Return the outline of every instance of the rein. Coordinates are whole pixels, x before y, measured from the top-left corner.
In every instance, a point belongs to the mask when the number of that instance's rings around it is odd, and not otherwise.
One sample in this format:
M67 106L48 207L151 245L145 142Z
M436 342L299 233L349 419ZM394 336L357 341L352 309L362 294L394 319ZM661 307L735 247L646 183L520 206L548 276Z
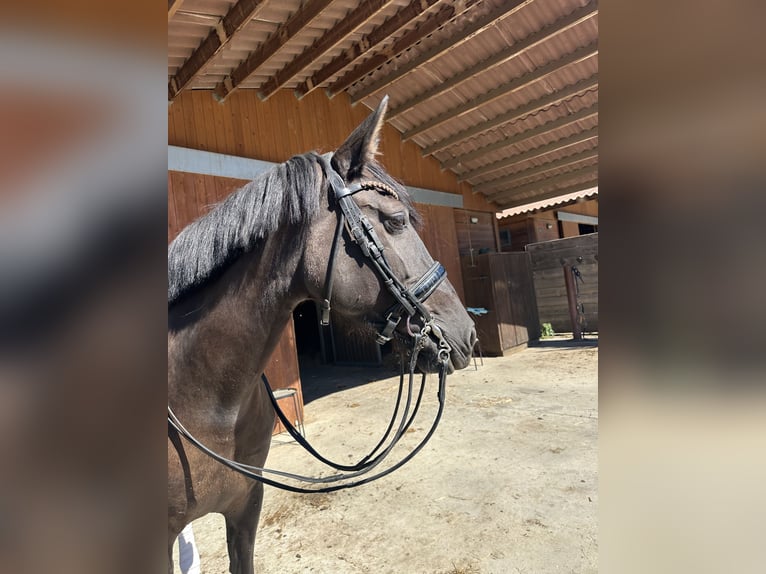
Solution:
M407 331L414 341L410 358L407 393L397 429L387 444L399 413L404 387L405 373L402 367L394 411L385 433L372 450L356 464L346 465L329 460L314 449L294 427L280 408L265 374L260 375L276 414L291 436L310 454L326 465L341 472L330 476L315 478L236 462L220 455L203 444L186 429L168 405L168 424L196 447L225 466L247 477L284 490L299 493L326 493L361 485L386 476L413 458L431 438L441 418L445 402L446 378L451 348L423 303L447 276L442 264L437 262L409 289L396 276L383 255L384 248L372 226L351 196L365 189L375 189L396 196L394 191L381 182L364 182L346 186L327 158L322 157L327 177L338 205L338 221L328 264L325 296L322 302L322 325L329 324L334 266L343 229L347 229L352 241L358 245L396 301L384 314L386 323L376 336L376 342L381 345L391 340L394 331L406 313ZM419 409L425 388L426 374L422 375L419 390L413 406L415 369L419 353L431 335L438 341L439 381L437 395L439 406L430 429L412 451L392 466L364 478L359 477L370 472L386 458L410 427ZM314 488L297 486L263 476L263 473L308 484L327 485ZM409 320L419 315L424 325L419 331L413 333Z

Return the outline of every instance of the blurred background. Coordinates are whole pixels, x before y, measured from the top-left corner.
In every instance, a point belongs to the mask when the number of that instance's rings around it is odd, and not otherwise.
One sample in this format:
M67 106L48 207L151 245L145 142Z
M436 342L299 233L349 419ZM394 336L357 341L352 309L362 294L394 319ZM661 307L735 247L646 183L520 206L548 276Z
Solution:
M165 37L161 7L142 1L126 3L46 2L3 4L0 19L0 468L0 572L152 572L165 564L165 455L161 449L166 385L164 315L166 218Z
M766 558L758 533L763 531L766 514L766 456L764 330L766 311L765 229L763 215L766 204L766 54L758 21L763 19L763 6L753 2L648 2L600 2L600 67L602 76L600 121L601 253L601 354L599 392L600 568L605 572L757 572Z

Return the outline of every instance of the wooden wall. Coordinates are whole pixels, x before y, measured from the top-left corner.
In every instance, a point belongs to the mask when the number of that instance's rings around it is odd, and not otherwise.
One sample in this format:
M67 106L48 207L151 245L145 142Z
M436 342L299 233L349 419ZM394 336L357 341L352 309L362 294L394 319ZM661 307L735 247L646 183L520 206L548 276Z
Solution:
M529 236L529 243L533 243L553 240L561 237L559 230L558 222L555 218L551 219L542 217L535 216L527 219L527 228Z
M231 193L246 183L245 180L235 179L188 173L168 171L168 244L186 226L193 221L208 212L211 207L222 200Z
M445 268L449 279L462 301L465 302L463 279L461 270L455 219L453 215L454 209L448 207L420 204L415 204L424 221L424 226L419 232L422 239L434 259L440 261Z
M455 209L453 212L457 237L458 252L460 256L467 256L497 251L496 224L495 214L485 212L461 209ZM471 223L472 218L477 223Z
M598 198L593 199L570 205L556 210L556 213L561 212L598 217ZM563 238L580 236L579 223L570 221L559 221L560 235Z
M370 110L363 105L352 106L347 94L340 94L329 100L321 89L311 93L301 100L296 99L291 90L280 90L265 102L261 101L254 90L238 90L222 104L215 102L209 91L192 90L182 93L168 108L168 143L172 145L274 162L282 162L294 155L313 150L323 153L336 149L358 124L369 115ZM479 194L473 195L469 184L457 182L456 176L451 171L442 171L439 163L433 157L423 158L419 148L412 142L402 142L399 132L390 125L385 125L381 139L380 161L392 175L407 185L462 195L465 209L496 212L495 206L490 204Z
M530 242L529 240L528 223L526 218L518 220L499 222L498 227L501 232L504 231L510 236L510 245L503 242L503 237L501 234L500 243L500 250L504 252L516 252L523 251L526 244Z
M555 332L573 332L569 314L562 260L565 264L577 266L584 281L579 283L579 293L578 302L584 305L585 324L583 329L588 332L598 331L598 233L526 245L526 249L531 258L535 290L540 323L551 323Z

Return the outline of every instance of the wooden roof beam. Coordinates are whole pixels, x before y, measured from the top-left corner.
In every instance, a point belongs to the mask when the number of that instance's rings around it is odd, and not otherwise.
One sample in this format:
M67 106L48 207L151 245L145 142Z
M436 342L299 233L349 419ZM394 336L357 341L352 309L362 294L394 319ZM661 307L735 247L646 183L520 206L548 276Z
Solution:
M360 3L355 9L344 16L341 21L323 36L303 51L300 55L274 75L264 84L258 92L258 96L263 100L267 99L275 92L303 69L309 66L340 41L366 22L386 6L392 0L371 0Z
M486 191L506 184L506 180L513 181L511 178L502 178L476 187L477 191L486 195L489 200L494 201L512 195L517 195L531 192L549 187L560 183L564 183L572 179L586 175L590 176L597 173L598 169L598 165L588 165L575 170L526 184L488 193Z
M465 23L458 32L417 55L407 62L398 65L384 76L364 86L351 97L353 103L379 91L418 67L434 59L448 51L456 48L500 19L509 16L530 2L532 0L514 0L500 3L497 7L473 21ZM366 63L363 69L356 73L346 85L350 84L377 68L380 64L375 65ZM427 34L420 34L421 39ZM394 56L390 55L388 60Z
M445 5L419 25L398 39L387 49L374 55L336 80L327 90L331 98L368 74L422 40L427 36L457 16L467 11L482 0L464 0L463 2ZM351 103L356 103L359 99L353 98Z
M386 113L389 120L398 116L429 99L451 90L456 86L495 66L503 64L515 58L534 47L592 17L598 12L595 0L533 33L518 42L484 60L481 61L446 80L404 102ZM418 58L412 60L385 78L389 83L425 62L416 62L424 58ZM359 99L356 94L352 99Z
M527 160L541 156L557 150L576 145L598 137L598 127L593 128L580 132L532 149L522 153L510 156L498 161L465 173L460 175L461 181L469 179L504 168L509 167Z
M488 153L503 149L540 135L551 132L579 121L593 117L598 115L598 104L594 104L588 108L585 108L576 112L548 122L540 126L523 131L509 138L506 138L479 148L473 151L456 157L442 164L443 169L450 168L459 166L467 162L484 156ZM465 173L458 176L460 180L467 177L468 170Z
M222 102L244 81L269 59L273 56L326 8L333 0L308 0L262 44L253 52L229 75L215 87L213 95L217 101Z
M542 174L552 170L560 168L584 161L590 160L598 157L598 148L586 150L537 166L526 169L512 174L503 178L503 184L513 184L526 178Z
M343 17L335 26L306 49L292 61L263 84L258 93L259 97L263 100L267 99L302 70L306 68L360 26L361 26L393 0L369 0L359 4L356 8Z
M330 78L350 65L374 47L388 38L405 25L442 0L413 0L410 4L400 10L378 27L362 38L362 40L353 44L351 48L338 56L299 85L295 90L295 95L300 99L318 87Z
M407 141L413 137L455 118L475 110L484 105L537 82L567 66L594 56L598 53L598 43L595 41L555 60L539 67L532 71L502 84L491 90L458 106L436 116L402 133L402 140Z
M265 0L239 0L216 25L198 47L179 69L169 82L169 100L173 100L204 68L238 31L258 13L265 4ZM176 0L177 5L183 0Z
M524 205L530 203L541 201L554 198L589 189L598 186L598 177L591 177L585 181L567 186L562 188L558 188L539 194L523 197L518 197L518 194L511 195L505 200L499 198L494 202L504 210Z
M456 144L466 139L504 124L519 120L529 114L577 96L583 92L597 89L598 83L598 74L579 81L556 92L549 94L481 123L479 123L453 135L433 143L422 150L422 155L427 156Z
M170 20L181 7L181 6L185 0L168 0L168 20Z

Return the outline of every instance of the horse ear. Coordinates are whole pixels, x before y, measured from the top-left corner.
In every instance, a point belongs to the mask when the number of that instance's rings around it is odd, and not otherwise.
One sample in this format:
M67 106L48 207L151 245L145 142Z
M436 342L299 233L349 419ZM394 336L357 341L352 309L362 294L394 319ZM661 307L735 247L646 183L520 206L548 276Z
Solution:
M357 177L361 174L364 165L372 161L377 153L378 145L388 101L387 94L379 104L378 108L363 121L349 136L337 150L334 154L332 160L335 168L347 180Z

